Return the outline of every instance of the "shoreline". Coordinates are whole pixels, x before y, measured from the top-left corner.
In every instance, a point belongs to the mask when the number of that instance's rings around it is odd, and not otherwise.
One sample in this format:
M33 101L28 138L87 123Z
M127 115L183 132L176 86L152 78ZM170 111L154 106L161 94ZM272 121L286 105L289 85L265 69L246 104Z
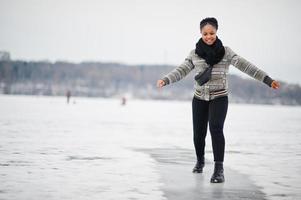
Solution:
M200 199L209 200L213 199L234 200L242 199L263 200L267 200L266 194L262 192L260 187L254 184L247 175L243 175L236 171L224 166L225 174L225 182L217 184L213 183L210 183L210 178L213 172L213 163L206 160L205 162L204 172L199 174L192 173L192 169L195 163L194 152L188 149L176 148L156 148L154 149L135 149L138 151L149 154L157 163L157 167L163 184L161 188L164 193L164 196L169 200L193 200Z

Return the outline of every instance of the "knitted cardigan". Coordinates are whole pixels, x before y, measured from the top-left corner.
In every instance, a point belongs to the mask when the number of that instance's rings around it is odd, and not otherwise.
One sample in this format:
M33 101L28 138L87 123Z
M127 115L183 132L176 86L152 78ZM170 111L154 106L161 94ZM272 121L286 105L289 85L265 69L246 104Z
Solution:
M265 83L270 87L273 80L263 71L242 57L233 52L229 47L225 47L225 54L222 60L218 63L213 66L211 79L208 82L201 86L195 81L194 86L195 91L194 95L199 99L208 101L219 97L228 95L228 80L227 75L229 70L229 66L232 65L239 69L241 71L247 74L253 78L257 80ZM190 72L195 69L196 73L203 72L208 66L204 59L195 54L195 50L192 50L187 57L183 63L164 76L162 79L166 85L176 82L182 79Z

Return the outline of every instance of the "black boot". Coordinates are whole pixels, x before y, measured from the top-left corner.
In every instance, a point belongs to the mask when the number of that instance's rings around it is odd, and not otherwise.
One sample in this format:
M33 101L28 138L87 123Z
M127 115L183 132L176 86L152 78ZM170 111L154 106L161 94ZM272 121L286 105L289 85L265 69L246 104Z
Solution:
M221 183L225 181L224 177L224 173L223 164L222 162L215 162L214 172L211 178L211 183Z
M196 164L192 171L194 173L202 173L203 172L204 162L204 158L200 159L198 159Z

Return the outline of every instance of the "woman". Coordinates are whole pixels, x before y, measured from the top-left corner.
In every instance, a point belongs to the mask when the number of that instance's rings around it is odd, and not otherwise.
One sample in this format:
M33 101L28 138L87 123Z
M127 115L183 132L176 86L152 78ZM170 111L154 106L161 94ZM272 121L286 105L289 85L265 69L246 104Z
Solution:
M195 91L192 102L193 124L193 136L194 144L197 160L196 164L192 171L195 173L202 173L205 162L204 156L205 144L205 139L207 132L207 127L208 121L211 135L212 145L215 164L214 165L214 172L211 178L211 183L219 183L224 182L223 164L224 158L225 141L223 131L224 122L226 117L228 105L228 82L227 75L230 64L257 80L266 84L274 89L279 89L280 83L272 79L263 71L259 69L251 63L236 54L228 47L224 47L221 41L216 35L218 28L218 21L214 18L205 18L200 23L200 30L202 36L196 44L196 48L192 50L184 62L161 79L157 81L157 87L161 88L166 85L173 83L182 79L191 71L195 69L197 73L196 80L194 85ZM209 80L204 80L205 73L209 76Z

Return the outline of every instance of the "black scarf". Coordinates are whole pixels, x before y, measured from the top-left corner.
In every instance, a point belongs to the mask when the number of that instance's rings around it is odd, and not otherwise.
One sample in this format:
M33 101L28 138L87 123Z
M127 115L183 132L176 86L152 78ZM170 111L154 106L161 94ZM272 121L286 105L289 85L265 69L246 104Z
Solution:
M221 61L224 56L225 52L224 46L223 45L220 39L217 37L215 42L211 45L208 45L200 38L196 45L195 53L200 57L204 59L209 66L212 66L216 64Z

